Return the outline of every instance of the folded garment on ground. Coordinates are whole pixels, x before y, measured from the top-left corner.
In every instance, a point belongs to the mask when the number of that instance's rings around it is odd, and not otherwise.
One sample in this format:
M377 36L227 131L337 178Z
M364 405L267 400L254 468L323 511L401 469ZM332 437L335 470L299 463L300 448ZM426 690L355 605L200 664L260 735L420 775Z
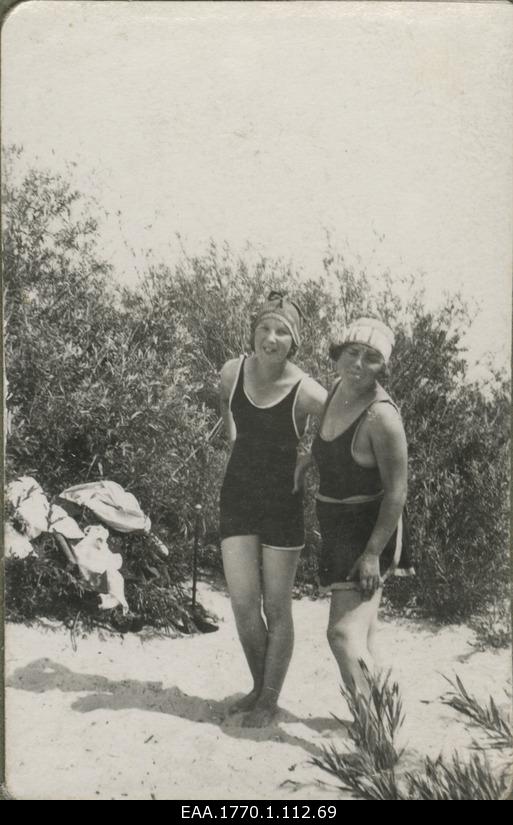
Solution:
M6 490L6 499L12 506L14 519L20 527L22 533L31 541L46 532L58 532L70 539L78 539L83 538L84 534L75 521L59 505L50 505L39 483L32 477L23 476L9 483Z
M63 508L55 504L50 505L49 522L49 528L48 532L55 533L59 533L69 539L83 539L84 533L73 518L69 516Z
M73 552L80 570L86 581L94 581L98 575L105 574L107 585L108 593L100 595L101 609L109 609L120 604L125 615L128 611L128 605L125 598L123 576L119 571L122 565L122 558L120 554L111 553L107 542L109 534L107 529L99 525L93 525L85 529L85 537L73 547Z
M138 531L149 533L151 526L151 521L142 511L138 502L134 495L125 491L121 485L109 480L103 480L76 485L68 488L60 494L60 498L78 505L86 507L111 528L126 533Z
M48 531L48 518L50 510L50 505L41 487L35 479L25 476L17 479L7 485L6 494L7 501L12 505L14 512L14 517L21 526L22 533L30 540L37 538L42 533Z
M24 535L18 532L12 524L6 522L4 530L4 541L5 557L10 559L10 557L23 559L35 552L30 540Z

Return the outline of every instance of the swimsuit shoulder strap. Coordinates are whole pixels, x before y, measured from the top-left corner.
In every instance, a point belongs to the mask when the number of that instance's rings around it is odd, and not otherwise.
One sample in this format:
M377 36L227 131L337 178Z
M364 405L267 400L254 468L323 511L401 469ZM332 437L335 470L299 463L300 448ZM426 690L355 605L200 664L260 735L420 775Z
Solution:
M360 427L365 418L373 407L381 403L389 403L398 413L400 416L400 411L395 403L389 396L373 400L364 410L362 413L354 423L354 432L351 443L351 454L354 460L354 449L357 439Z
M296 407L301 387L306 375L303 375L292 389L291 392L293 395L293 401L291 415L292 413L292 421L294 428L295 434L299 440L305 433L309 423L310 416L308 414L306 417L305 425L302 433L299 432L296 416Z
M390 404L400 415L400 411L396 403L389 397L385 397L376 399L369 404L368 407L364 410L364 414L370 411L372 407L376 406L376 405L381 403Z
M339 378L333 385L330 389L327 396L322 413L318 429L318 434L321 432L324 421L326 417L329 406L334 395L340 383L341 379Z
M239 364L238 364L236 376L233 383L232 388L230 395L229 402L230 410L232 404L233 398L236 392L240 387L243 382L243 368L246 358L246 354L241 354L239 358Z

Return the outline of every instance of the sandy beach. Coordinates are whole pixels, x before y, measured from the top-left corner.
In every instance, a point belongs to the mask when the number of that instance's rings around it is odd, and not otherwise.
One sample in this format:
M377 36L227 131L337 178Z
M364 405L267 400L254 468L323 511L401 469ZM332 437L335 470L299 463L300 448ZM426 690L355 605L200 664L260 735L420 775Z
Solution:
M332 717L350 718L339 692L339 679L324 636L329 601L294 600L296 648L280 702L280 714L274 726L260 730L243 729L240 716L225 718L230 702L251 686L235 630L227 594L203 584L200 600L219 617L219 632L171 639L145 633L120 637L101 632L78 638L74 651L69 633L61 627L6 625L6 744L7 788L13 798L23 800L209 800L328 800L349 798L328 775L308 762L324 745L343 744L347 733ZM402 691L406 715L402 736L406 751L403 762L411 768L425 755L449 754L456 749L465 758L478 731L465 718L438 700L448 687L442 676L459 675L468 689L484 701L491 693L499 704L508 703L503 691L511 677L511 653L475 650L472 631L464 626L437 627L421 621L388 619L382 622L380 637L383 664L391 664Z

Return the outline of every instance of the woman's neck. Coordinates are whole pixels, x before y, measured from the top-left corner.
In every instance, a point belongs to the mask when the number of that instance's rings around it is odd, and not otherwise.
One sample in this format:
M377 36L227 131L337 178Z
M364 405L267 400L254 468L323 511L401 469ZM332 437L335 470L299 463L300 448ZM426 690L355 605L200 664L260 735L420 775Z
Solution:
M277 381L283 376L287 366L287 359L282 362L273 363L266 362L260 359L255 353L253 356L253 370L255 377L263 383Z
M350 382L341 377L339 387L344 397L345 403L353 405L358 405L365 401L370 401L378 394L379 384L376 382L363 388L355 386Z

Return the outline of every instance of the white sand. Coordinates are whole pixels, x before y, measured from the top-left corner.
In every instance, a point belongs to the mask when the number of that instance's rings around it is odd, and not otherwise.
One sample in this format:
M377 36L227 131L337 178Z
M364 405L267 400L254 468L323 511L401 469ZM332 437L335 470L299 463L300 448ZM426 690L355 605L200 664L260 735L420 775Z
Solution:
M129 635L122 638L97 633L80 639L75 653L68 633L62 629L8 625L6 631L7 788L14 798L26 800L134 799L323 800L347 798L325 772L308 763L322 745L343 744L346 735L330 714L349 718L339 693L337 672L325 639L328 601L295 600L296 649L282 695L280 715L274 727L258 731L241 728L239 716L223 721L228 702L249 688L248 672L236 636L229 601L224 594L203 586L200 600L222 620L217 633L170 639ZM448 688L441 674L459 674L470 691L485 700L491 693L500 704L505 702L504 690L511 676L510 652L477 652L469 644L474 634L464 626L437 628L417 621L384 621L380 637L383 661L392 664L403 693L406 716L403 739L407 742L406 764L414 765L421 755L458 750L463 758L478 731L438 698Z

